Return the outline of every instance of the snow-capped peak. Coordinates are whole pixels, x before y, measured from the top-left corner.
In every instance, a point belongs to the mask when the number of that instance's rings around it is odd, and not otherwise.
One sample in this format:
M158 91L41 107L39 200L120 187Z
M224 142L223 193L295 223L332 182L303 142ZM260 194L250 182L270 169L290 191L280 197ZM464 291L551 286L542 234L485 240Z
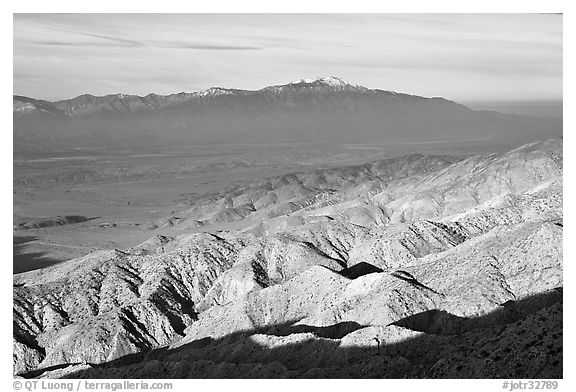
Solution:
M290 83L291 84L299 84L304 83L309 84L313 83L322 84L334 87L342 87L350 84L341 79L337 77L329 76L331 77L319 77L303 79L298 80Z
M233 91L226 89L218 87L211 87L211 88L201 91L197 93L199 96L209 96L226 95L233 94Z

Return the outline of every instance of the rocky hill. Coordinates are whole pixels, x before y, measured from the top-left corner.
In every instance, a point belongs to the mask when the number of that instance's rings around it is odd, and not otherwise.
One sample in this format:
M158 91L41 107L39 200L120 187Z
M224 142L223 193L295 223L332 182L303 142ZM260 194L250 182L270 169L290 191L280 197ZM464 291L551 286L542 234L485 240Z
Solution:
M460 104L439 97L429 98L353 85L332 77L300 80L286 85L270 86L254 91L214 87L201 92L172 94L167 96L152 94L143 97L123 94L100 96L84 95L71 99L53 102L18 96L13 96L14 138L15 153L67 148L83 148L127 146L140 147L176 144L183 141L190 143L308 143L312 142L349 143L377 142L396 143L479 140L484 142L503 141L521 143L535 139L561 136L561 124L552 121L485 111L474 111Z
M205 232L175 236L156 236L134 248L102 251L58 265L14 276L14 373L26 377L152 378L157 377L390 377L562 378L562 140L553 139L528 144L506 153L480 155L462 159L440 156L412 155L352 166L285 175L245 185L189 201L189 209L161 221L185 232L190 227L205 227Z

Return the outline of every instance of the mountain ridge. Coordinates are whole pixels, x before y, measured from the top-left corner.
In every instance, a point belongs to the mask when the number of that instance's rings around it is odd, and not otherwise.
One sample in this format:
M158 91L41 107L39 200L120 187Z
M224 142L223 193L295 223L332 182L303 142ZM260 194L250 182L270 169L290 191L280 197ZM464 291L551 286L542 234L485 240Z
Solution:
M426 97L404 93L399 93L391 90L373 89L349 83L339 78L330 76L332 77L318 77L298 80L285 84L266 86L255 90L228 88L217 86L213 86L203 90L188 92L182 92L163 95L152 93L145 95L118 93L102 95L82 94L76 97L52 101L13 94L13 100L25 102L38 106L51 104L60 109L72 106L77 103L81 106L98 101L103 101L112 102L119 100L135 101L139 100L143 102L158 100L165 100L169 103L164 107L169 106L170 102L182 103L196 98L207 97L212 97L222 95L252 95L260 93L268 93L273 92L280 93L289 89L310 88L318 87L339 90L349 90L366 92L381 93L426 99L440 99L446 101L456 103L441 97ZM65 110L64 115L69 116L73 116L73 112Z
M126 146L143 147L189 143L197 144L278 143L381 143L392 144L438 142L446 140L457 142L481 139L486 143L510 142L515 145L535 140L561 136L563 126L555 121L484 111L475 111L461 104L439 97L429 98L353 85L336 78L312 78L281 85L269 86L254 91L215 87L195 93L178 93L165 96L150 94L143 97L133 95L117 94L100 97L85 94L72 99L52 102L19 96L13 98L14 150L18 153L72 148Z

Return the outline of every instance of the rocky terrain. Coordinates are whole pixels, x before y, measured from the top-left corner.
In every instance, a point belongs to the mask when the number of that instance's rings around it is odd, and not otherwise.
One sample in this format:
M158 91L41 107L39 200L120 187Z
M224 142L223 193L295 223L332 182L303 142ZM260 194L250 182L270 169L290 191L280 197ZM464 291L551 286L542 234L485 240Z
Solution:
M149 378L262 377L313 378L317 377L456 378L562 378L562 140L552 139L524 145L511 151L460 158L415 154L370 162L365 164L293 173L248 183L186 200L187 208L157 220L153 227L169 226L183 235L157 235L134 247L101 251L43 269L14 275L14 374L25 377Z

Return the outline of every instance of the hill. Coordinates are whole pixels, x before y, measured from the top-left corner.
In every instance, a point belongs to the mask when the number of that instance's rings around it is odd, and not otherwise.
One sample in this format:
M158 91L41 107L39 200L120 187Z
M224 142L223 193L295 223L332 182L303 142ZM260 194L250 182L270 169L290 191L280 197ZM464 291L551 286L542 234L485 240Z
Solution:
M562 378L562 240L563 236L562 193L562 140L551 140L523 145L508 152L479 155L461 159L439 156L412 155L358 165L284 175L226 190L193 202L183 216L170 223L176 226L221 224L223 229L176 236L156 236L133 248L101 251L51 267L14 275L14 373L30 377L144 377L365 377Z

